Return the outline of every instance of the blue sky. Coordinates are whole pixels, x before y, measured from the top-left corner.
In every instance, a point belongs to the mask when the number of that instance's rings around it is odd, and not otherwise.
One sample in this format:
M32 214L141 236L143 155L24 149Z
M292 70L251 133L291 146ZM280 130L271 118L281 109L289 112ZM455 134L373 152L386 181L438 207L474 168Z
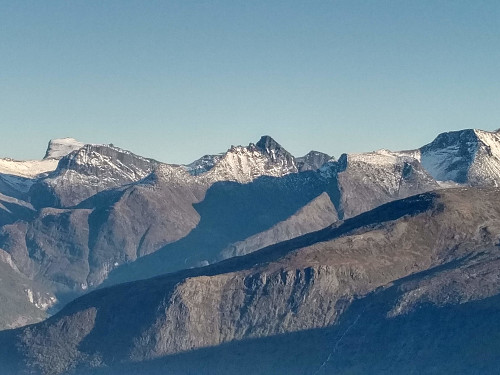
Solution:
M343 152L359 152L382 148L401 149L418 147L430 141L440 132L468 128L497 129L500 124L500 1L382 1L237 1L130 1L122 0L42 1L0 1L0 155L21 159L42 157L49 138L71 136L90 143L113 143L137 153L171 163L187 163L204 154L224 151L232 144L246 144L257 141L260 135L269 134L296 156L315 149L337 156Z

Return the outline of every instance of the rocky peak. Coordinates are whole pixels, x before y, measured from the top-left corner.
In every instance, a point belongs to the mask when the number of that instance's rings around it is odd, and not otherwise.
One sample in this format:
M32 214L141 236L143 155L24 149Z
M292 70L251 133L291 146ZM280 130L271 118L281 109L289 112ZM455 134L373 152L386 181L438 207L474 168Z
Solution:
M84 200L101 191L109 188L116 187L138 181L149 175L158 162L154 160L141 157L130 152L110 145L98 145L88 144L61 158L55 171L35 183L31 188L31 203L36 207L68 207L76 205Z
M255 144L256 148L260 150L264 154L268 156L273 162L280 161L278 160L286 161L287 164L293 164L295 167L295 161L294 157L277 142L273 138L266 135L261 137L259 141Z
M296 163L295 158L270 136L263 136L256 144L251 143L247 146L231 146L225 153L213 155L207 155L183 167L193 176L200 176L201 179L211 183L218 181L236 181L245 183L264 175L269 176L280 177L287 174L299 172Z
M158 162L134 154L130 152L111 145L94 145L88 144L83 147L63 157L59 163L58 169L73 170L86 175L98 175L105 170L112 174L122 174L129 178L131 181L140 179L145 177Z
M467 129L459 131L449 132L438 135L434 141L420 148L421 160L422 164L436 180L445 181L452 181L458 183L476 185L488 185L497 186L500 182L500 135L496 132L491 132L473 129Z
M304 156L296 158L297 166L300 171L317 170L328 161L335 161L335 159L327 154L317 151L312 150Z
M270 136L266 135L265 135L260 138L260 140L256 143L256 147L260 149L265 152L270 153L274 151L278 151L282 149L282 146L277 142Z
M474 146L477 142L477 137L475 129L463 129L465 130L453 131L439 134L431 143L421 147L421 150L424 151L435 149L439 149L457 145L470 145Z
M60 159L73 151L77 150L84 146L84 143L77 141L76 139L67 137L68 138L62 138L54 139L50 140L45 154L44 159Z

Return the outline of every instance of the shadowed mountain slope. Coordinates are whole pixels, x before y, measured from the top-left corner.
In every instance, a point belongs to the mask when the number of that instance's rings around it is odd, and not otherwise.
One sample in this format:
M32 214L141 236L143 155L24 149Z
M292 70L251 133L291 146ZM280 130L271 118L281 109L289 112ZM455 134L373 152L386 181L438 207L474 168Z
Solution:
M259 342L286 342L287 337L301 337L301 332L319 329L320 337L340 337L346 337L358 321L369 322L376 321L371 332L385 329L385 319L389 319L386 336L398 335L398 319L404 319L414 338L418 335L412 329L420 326L403 317L418 316L419 306L430 305L430 311L440 308L437 319L448 319L447 306L454 310L456 304L475 303L498 293L498 248L500 229L500 210L499 189L452 189L428 193L389 203L368 212L316 232L212 265L95 291L74 301L59 313L41 324L2 334L17 343L17 363L26 363L29 368L51 374L65 373L75 366L81 369L86 366L124 366L133 370L133 362L158 360L179 357L199 359L199 353L225 353L230 358L234 351L225 352L224 346L246 348L254 338L257 346L251 350L259 350ZM372 312L364 316L368 308L361 307L362 315L353 302L356 298L362 303L362 297L409 275L415 275L395 284L389 297L377 296L374 304L381 303L383 313ZM363 373L343 356L334 364L346 372ZM323 357L327 364L321 368L320 356L312 353L311 368L321 371L333 362ZM292 367L301 365L294 358L289 357L282 359ZM374 347L374 337L368 335L364 340ZM354 353L362 358L366 355L363 347ZM333 357L340 348L329 345ZM449 327L459 324L462 318L458 317ZM478 279L476 284L466 281L470 277ZM357 336L348 336L356 346ZM372 356L369 363L377 364L377 358ZM388 362L376 370L381 373ZM396 348L391 348L388 353L398 353ZM349 345L347 339L338 345ZM197 369L203 369L204 363L199 363ZM489 285L489 289L484 291L483 284Z

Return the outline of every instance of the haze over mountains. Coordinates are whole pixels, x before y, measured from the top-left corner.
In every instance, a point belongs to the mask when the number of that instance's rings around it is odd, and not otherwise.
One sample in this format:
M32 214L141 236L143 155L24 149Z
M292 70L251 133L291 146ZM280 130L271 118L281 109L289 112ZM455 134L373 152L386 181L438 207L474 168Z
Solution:
M24 162L0 158L0 268L1 328L13 328L40 321L79 295L107 285L76 300L43 323L0 334L0 344L11 349L0 360L2 373L19 373L26 370L55 375L75 370L84 373L134 373L146 367L151 374L163 367L174 373L192 373L204 362L207 373L234 373L208 357L212 356L245 362L248 374L264 374L280 368L285 373L365 373L385 370L420 373L418 363L407 353L388 346L385 353L398 361L370 356L370 347L377 348L376 337L383 334L415 351L419 346L439 345L451 338L460 350L469 350L468 331L492 343L485 351L498 354L483 321L472 319L460 333L454 331L467 309L489 309L496 318L500 229L499 189L500 177L500 132L465 130L438 135L434 141L416 150L342 154L338 160L315 150L298 159L268 135L247 146L236 146L218 155L207 155L188 165L171 165L133 154L112 145L84 145L73 139L51 140L44 160ZM418 330L440 324L444 334L433 338L417 337ZM475 355L455 365L463 373L471 373ZM484 359L485 371L498 365L497 355ZM357 330L362 333L363 346L347 333ZM437 351L422 353L428 361L437 361ZM454 369L441 362L433 368L442 371ZM405 328L411 344L402 336L401 327ZM272 362L276 357L282 358L281 368ZM454 354L443 349L440 353L451 358ZM263 359L258 365L251 360L256 356Z

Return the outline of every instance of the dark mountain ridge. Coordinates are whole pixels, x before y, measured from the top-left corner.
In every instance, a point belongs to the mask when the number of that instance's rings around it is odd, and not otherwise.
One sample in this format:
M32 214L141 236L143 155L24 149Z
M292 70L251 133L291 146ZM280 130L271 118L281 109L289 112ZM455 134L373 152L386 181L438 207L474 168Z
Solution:
M419 337L418 324L411 324L410 316L419 316L420 306L445 318L447 311L465 310L455 304L475 303L497 295L500 289L498 270L500 225L499 189L443 189L393 202L319 231L239 257L232 258L216 264L98 290L76 300L50 319L37 325L4 333L2 339L17 342L16 364L25 363L30 369L48 374L66 373L76 366L81 370L87 366L113 370L115 365L131 372L136 366L132 363L158 359L160 365L202 370L204 362L180 364L175 358L197 358L200 349L209 353L220 351L231 358L231 350L225 351L223 344L228 348L250 346L254 355L262 341L284 342L284 363L300 367L295 358L289 357L291 342L287 339L301 336L300 332L318 332L319 337L337 335L342 336L342 346L328 346L335 353L321 361L313 354L307 372L335 368L345 372L367 368L347 360L332 361L340 350L348 350L361 336L368 344L380 330L391 327L385 335L397 335L397 322L407 323L406 336L411 341ZM341 328L353 330L354 321L364 327L373 324L362 336L341 335ZM248 373L266 373L273 365L269 362L260 362L258 372L251 366ZM384 367L390 362L372 356L369 363ZM380 304L380 308L356 307L355 299L362 305ZM365 349L352 350L360 358L369 354ZM385 292L370 301L380 287L390 287ZM440 346L445 338L436 335L432 342ZM420 369L419 363L410 361L406 368ZM395 347L388 345L388 353L399 353ZM462 318L458 318L446 327L454 327ZM416 353L410 346L406 359ZM466 281L474 274L475 282ZM467 365L463 360L456 368ZM392 367L399 368L401 361Z

